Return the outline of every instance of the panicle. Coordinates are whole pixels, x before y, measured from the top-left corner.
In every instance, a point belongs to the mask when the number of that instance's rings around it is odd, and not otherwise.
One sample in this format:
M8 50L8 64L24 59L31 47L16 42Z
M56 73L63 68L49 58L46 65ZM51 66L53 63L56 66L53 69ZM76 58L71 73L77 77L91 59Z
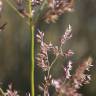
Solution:
M78 88L77 89L81 87L79 86L82 86L84 84L88 84L91 79L91 75L85 74L85 71L89 71L90 67L94 65L92 65L92 61L93 61L91 57L90 57L82 63L77 69L75 75L73 77L74 87Z
M72 12L73 10L74 0L48 0L48 7L49 9L45 15L45 21L48 23L52 22L56 22L56 21L60 15L61 15L66 11Z
M78 93L78 89L85 84L88 84L91 79L91 75L85 74L85 71L91 67L92 65L92 58L90 57L84 61L77 69L75 73L76 74L70 75L68 71L68 73L67 76L68 74L68 78L67 77L66 75L67 81L65 83L64 80L59 78L60 79L54 80L52 82L52 84L55 88L57 92L60 96L64 95L67 96L82 96L82 94ZM65 69L65 71L68 70L70 71L72 68L73 67L69 65L73 63L69 63L71 62L69 60L68 68L65 67L64 71ZM72 77L70 78L69 78L70 76ZM68 80L69 79L69 81Z
M71 75L70 72L72 69L72 61L69 61L67 67L64 67L65 78L68 79L70 79Z
M17 91L13 89L13 85L11 84L9 84L6 94L6 96L20 96Z
M65 44L67 40L71 39L72 35L72 28L70 24L69 25L61 39L61 44Z
M46 0L46 3L45 0L32 0L32 11L33 13L33 9L36 13L36 9L40 9L41 8L43 10L47 9L48 10L44 13L43 18L47 23L53 22L54 23L55 23L59 16L63 14L65 11L72 12L73 10L74 0ZM46 8L43 6L46 5Z
M39 89L44 92L44 96L50 96L49 89L50 85L51 86L55 87L56 93L59 94L55 96L82 96L82 94L78 93L78 89L85 84L88 84L91 79L91 75L90 74L86 74L86 71L89 71L91 66L94 66L92 65L92 61L93 61L91 57L89 57L80 64L79 63L79 67L74 71L76 72L72 74L71 72L73 65L73 61L68 58L73 55L74 55L74 52L70 49L64 52L63 51L63 50L62 46L65 45L66 41L70 39L71 39L72 35L72 28L70 24L69 25L64 34L61 38L60 45L61 46L54 46L51 42L47 43L44 40L44 33L39 30L38 29L38 34L36 35L37 39L37 40L40 44L40 52L36 58L37 60L38 66L42 68L44 72L45 70L47 74L48 72L48 74L44 76L44 83L43 81L42 86L39 86ZM63 76L56 79L51 75L50 71L55 63L56 63L56 60L60 58L57 58L62 56L63 58L63 56L67 57L68 61L67 65L66 66L64 65L62 69L64 70L64 72ZM49 51L51 51L55 56L55 60L54 58L52 62L49 62Z

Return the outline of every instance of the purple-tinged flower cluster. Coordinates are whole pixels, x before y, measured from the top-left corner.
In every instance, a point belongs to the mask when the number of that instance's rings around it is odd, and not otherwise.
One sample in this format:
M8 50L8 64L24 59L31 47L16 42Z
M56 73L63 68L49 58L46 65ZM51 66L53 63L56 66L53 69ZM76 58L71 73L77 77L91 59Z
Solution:
M82 96L82 94L78 93L78 89L85 84L88 84L91 79L91 75L85 74L86 69L88 72L89 70L89 69L92 65L93 67L92 63L92 59L90 56L89 58L82 62L82 64L80 64L80 65L77 69L75 73L76 74L70 75L71 74L69 73L72 67L71 65L70 67L70 63L68 68L69 68L68 74L69 74L68 76L67 74L68 78L66 77L67 81L65 83L64 80L60 79L60 78L56 80L53 81L52 84L56 89L57 93L61 96L60 94L64 95L63 94L66 96ZM64 69L65 71L67 70L65 69ZM71 79L70 77L71 75ZM69 82L68 80L69 78Z
M11 84L9 84L8 87L8 89L7 89L5 94L4 92L4 96L20 96L17 91L13 89L13 85Z
M36 9L40 8L39 9L41 8L43 12L43 9L46 9L47 9L47 10L44 15L43 18L47 23L53 22L57 22L56 21L60 15L61 15L66 11L72 12L71 11L73 10L74 0L32 0L32 13L34 16L33 12L36 12ZM45 7L46 5L46 8Z
M38 29L38 34L36 35L37 39L37 40L40 44L40 53L36 54L38 55L36 58L38 62L38 66L40 67L45 71L46 71L50 68L47 67L50 67L51 64L48 63L50 63L48 59L48 52L51 51L52 51L55 56L58 57L60 55L67 56L68 57L73 55L75 53L71 50L69 50L65 52L62 51L62 46L64 45L64 41L65 42L71 38L72 36L71 31L72 33L71 25L69 25L61 39L61 43L60 47L58 46L54 46L51 42L47 44L47 43L44 42L44 33L39 30Z
M70 72L72 69L72 61L69 61L67 67L64 67L65 77L66 79L70 79L71 75Z
M88 84L91 79L91 75L85 74L85 71L89 71L90 67L93 66L92 63L92 58L90 57L82 63L77 69L75 75L74 74L73 79L74 85L77 89L81 87L79 86L82 86L82 84Z
M72 29L71 25L69 25L61 39L61 44L65 44L67 40L71 39L72 35Z
M36 36L37 37L37 41L40 43L40 53L38 54L36 58L37 60L38 66L42 68L44 72L45 70L47 74L44 77L44 81L40 87L39 85L39 89L43 91L44 95L45 96L50 96L49 89L50 85L51 86L55 87L57 96L81 96L80 92L79 94L78 91L78 90L82 85L87 84L88 84L91 79L91 75L89 75L85 74L85 71L89 71L89 69L92 65L91 66L92 62L92 58L90 57L82 62L76 70L74 74L71 74L71 72L73 65L73 61L69 59L69 60L66 66L65 67L65 63L63 67L64 68L62 68L64 72L63 77L58 77L57 79L53 78L52 73L51 75L50 69L51 71L54 64L55 64L57 59L59 59L58 57L62 56L65 57L69 58L70 56L74 55L74 52L70 49L64 52L63 53L63 48L62 48L65 44L66 42L72 38L72 28L70 24L67 29L65 31L64 35L61 37L60 46L54 46L51 42L47 43L45 43L44 38L44 33L40 31L38 33ZM55 57L51 63L49 59L48 57L50 56L48 55L50 51L55 55Z
M48 7L49 9L45 15L45 20L47 23L52 22L56 22L56 21L60 15L61 15L66 11L67 11L71 12L73 9L74 0L48 0Z
M5 93L2 89L1 87L0 89L0 96L21 96L18 92L18 91L13 88L13 84L12 83L8 85L8 88ZM32 95L28 92L23 96L30 96Z

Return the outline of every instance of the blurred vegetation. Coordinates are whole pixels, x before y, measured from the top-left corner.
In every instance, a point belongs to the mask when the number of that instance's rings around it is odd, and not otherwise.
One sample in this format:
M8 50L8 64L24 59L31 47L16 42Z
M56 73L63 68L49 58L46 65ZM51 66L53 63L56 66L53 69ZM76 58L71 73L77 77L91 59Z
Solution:
M17 14L15 10L10 7L6 2L6 0L2 0L4 3L2 16L0 19L0 25L1 25L6 22L8 23L5 29L5 30L0 32L0 82L2 82L1 88L2 86L5 90L6 89L8 84L12 82L15 88L16 89L23 93L29 91L30 91L30 41L31 35L30 37L29 27L27 23L26 25L26 19L27 18L23 19ZM55 44L57 44L58 41L60 37L61 37L65 30L69 23L70 24L72 25L72 29L73 35L72 39L69 41L68 42L64 48L64 50L68 49L72 49L75 53L75 56L72 58L75 63L80 61L88 56L92 56L94 60L93 65L94 63L94 67L91 69L90 74L92 75L92 79L90 84L81 88L80 93L81 91L84 95L85 96L96 96L96 71L95 67L96 67L95 61L96 47L96 11L96 0L76 0L75 7L75 11L72 13L67 13L67 12L59 18L56 23L53 23L47 24L41 20L39 20L37 25L36 29L38 28L42 31L45 32L45 36L47 40L47 41L51 41ZM37 88L41 81L42 81L43 75L41 70L36 65L35 67L35 79L36 91L37 95L39 93L38 88ZM54 65L54 74L53 72L54 77L58 77L63 72L59 69L58 65L59 66L57 63L55 67ZM35 52L37 55L38 49L38 44L36 44L35 47ZM60 64L63 62L57 61L61 63L58 64ZM15 5L13 1L14 7ZM38 31L34 32L36 33Z
M29 27L27 23L26 25L26 17L25 19L20 17L16 12L14 9L12 9L6 1L7 0L2 0L4 4L3 5L3 11L2 15L0 19L0 25L1 25L6 22L7 22L7 24L4 30L0 32L0 82L2 82L2 85L0 85L6 89L8 85L8 84L13 83L14 87L18 90L22 92L21 93L30 91L30 54L29 50L30 46L30 36ZM15 3L13 2L14 5L12 6L15 6Z

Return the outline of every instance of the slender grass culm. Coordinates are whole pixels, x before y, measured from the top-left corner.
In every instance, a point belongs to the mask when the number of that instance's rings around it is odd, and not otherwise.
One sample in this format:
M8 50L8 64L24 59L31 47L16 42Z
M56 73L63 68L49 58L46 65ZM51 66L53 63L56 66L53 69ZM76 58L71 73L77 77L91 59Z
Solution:
M31 39L31 95L34 96L35 96L34 92L35 94L34 89L34 26L32 20L33 22L32 15L32 5L31 7L32 3L31 5L31 0L29 0L29 15L30 13L29 19L30 25Z
M31 4L32 6L32 1L30 0L28 1L29 5L28 3L29 9L29 14L26 16L29 17L29 22L25 22L29 25L30 29L31 37L31 51L30 49L31 53L31 95L34 96L35 96L34 92L35 94L34 89L34 28L32 16L32 8ZM9 0L6 0L6 1L10 6L10 8L11 6L13 10L15 10L18 15L22 18L24 18L24 14L22 14L22 12L18 10L13 6ZM18 1L19 3L19 0Z

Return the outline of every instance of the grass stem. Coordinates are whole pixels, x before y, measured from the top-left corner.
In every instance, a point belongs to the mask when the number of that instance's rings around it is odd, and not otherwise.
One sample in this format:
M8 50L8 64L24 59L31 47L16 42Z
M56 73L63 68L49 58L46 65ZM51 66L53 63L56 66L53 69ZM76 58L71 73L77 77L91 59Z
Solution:
M31 0L29 0L29 10L30 18L29 19L30 25L31 39L31 95L34 96L35 96L35 93L34 90L35 92L34 87L34 26L32 20L33 22L32 17L32 11Z

